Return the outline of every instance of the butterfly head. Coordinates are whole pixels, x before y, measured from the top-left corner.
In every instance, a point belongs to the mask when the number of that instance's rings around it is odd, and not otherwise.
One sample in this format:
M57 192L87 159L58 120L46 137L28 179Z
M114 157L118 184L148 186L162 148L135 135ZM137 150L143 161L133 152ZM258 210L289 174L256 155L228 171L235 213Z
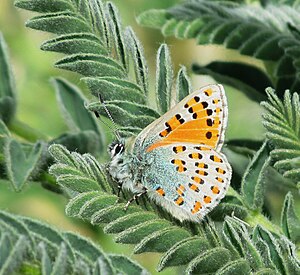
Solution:
M110 154L112 159L118 156L120 156L124 153L125 149L125 142L121 140L118 140L114 142L109 145L108 150Z

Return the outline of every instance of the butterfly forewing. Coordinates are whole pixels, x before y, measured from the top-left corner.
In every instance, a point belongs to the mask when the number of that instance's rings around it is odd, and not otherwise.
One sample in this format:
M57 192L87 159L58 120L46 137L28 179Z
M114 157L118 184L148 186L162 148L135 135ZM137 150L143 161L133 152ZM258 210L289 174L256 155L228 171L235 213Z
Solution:
M226 97L222 85L215 84L204 87L196 91L184 99L159 119L155 121L145 129L142 132L137 138L135 149L150 151L158 147L180 142L206 145L219 151L221 149L224 139L224 130L226 127L228 114Z

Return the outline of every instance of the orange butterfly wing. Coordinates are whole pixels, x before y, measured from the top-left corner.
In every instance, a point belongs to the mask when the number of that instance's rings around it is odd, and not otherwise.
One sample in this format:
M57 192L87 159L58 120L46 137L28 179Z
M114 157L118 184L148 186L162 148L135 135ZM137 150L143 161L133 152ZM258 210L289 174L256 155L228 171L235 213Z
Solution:
M150 125L138 136L137 141L144 148L149 152L158 147L181 142L195 144L200 144L208 146L213 149L220 150L224 141L224 132L227 125L228 109L225 93L223 86L218 84L214 84L202 88L196 91L184 99L159 119Z

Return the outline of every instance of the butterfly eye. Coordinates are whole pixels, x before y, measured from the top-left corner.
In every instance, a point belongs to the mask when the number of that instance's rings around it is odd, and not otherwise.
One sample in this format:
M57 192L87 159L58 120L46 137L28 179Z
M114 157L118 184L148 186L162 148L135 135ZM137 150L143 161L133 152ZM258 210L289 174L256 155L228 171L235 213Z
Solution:
M115 155L118 154L123 151L124 148L122 144L117 144L114 149L114 153Z
M124 150L124 144L120 143L115 143L117 144L112 144L109 148L111 156L112 157L113 157L123 152Z

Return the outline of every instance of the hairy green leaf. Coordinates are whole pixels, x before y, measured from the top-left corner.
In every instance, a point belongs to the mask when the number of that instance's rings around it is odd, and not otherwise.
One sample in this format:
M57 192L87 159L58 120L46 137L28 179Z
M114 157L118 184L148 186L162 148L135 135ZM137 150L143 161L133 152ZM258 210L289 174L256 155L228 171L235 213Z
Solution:
M116 123L122 126L127 127L129 126L134 128L137 124L140 128L144 128L152 122L159 116L156 111L148 107L134 103L123 101L112 101L110 102L106 102L105 106L109 109L111 115ZM106 113L104 106L100 102L96 102L88 105L88 109L91 111L97 111L101 115L105 115Z
M24 9L42 13L43 12L56 12L65 11L70 10L68 11L73 11L74 8L73 5L66 0L55 0L51 1L37 0L18 0L14 2L14 3L16 7Z
M20 273L20 268L24 271L24 266L25 262L33 267L37 265L39 270L44 274L83 274L92 274L93 271L97 270L101 273L93 273L96 274L104 274L107 270L111 275L119 274L120 267L118 264L124 265L121 269L124 274L148 274L146 270L133 261L124 256L105 254L97 245L75 233L67 232L61 232L41 222L31 219L9 214L3 211L0 211L0 226L0 275ZM22 230L15 231L14 225L18 225L18 229L22 223Z
M100 137L101 133L98 127L97 123L92 115L85 110L84 104L86 104L86 100L83 96L82 92L76 87L72 85L64 79L57 78L52 80L55 87L58 101L62 112L66 122L70 129L75 132L89 130L95 131Z
M52 271L52 274L62 275L66 273L67 271L67 254L66 245L63 243L62 243L59 248L59 252L56 257L55 260Z
M226 145L232 149L230 150L239 150L237 149L239 146L240 150L239 152L244 149L246 151L247 149L247 155L252 155L262 147L263 142L262 140L244 139L231 139L226 142Z
M78 132L82 131L82 134L87 131L91 131L95 132L96 142L98 144L93 144L94 148L93 152L96 152L96 154L103 152L104 148L104 138L103 131L98 124L93 114L86 111L85 104L87 103L81 91L75 86L63 79L58 78L53 80L53 84L55 87L58 102L62 113L69 128L74 132ZM87 144L94 140L92 136L92 138Z
M192 92L192 87L190 81L190 80L187 75L186 68L183 66L182 66L179 71L177 77L176 88L176 92L177 102L179 102L182 100Z
M43 267L41 268L42 274L49 275L51 275L52 271L51 259L50 258L47 251L46 247L44 243L39 243L38 249L40 250L41 266Z
M251 274L251 269L247 261L243 259L237 259L239 260L229 262L224 266L218 270L217 269L217 274L224 275L232 275L247 274Z
M147 98L142 93L140 87L133 83L126 80L114 77L98 77L96 78L88 77L83 79L86 84L87 84L93 95L97 97L101 96L106 103L107 99L115 101L125 100L134 103L145 104Z
M65 146L70 150L72 151L76 151L83 154L86 153L91 153L94 155L98 155L104 147L100 147L99 139L99 135L94 131L81 131L83 132L75 133L76 134L70 133L62 134L62 135L50 141L49 144L61 144Z
M164 44L160 46L160 47L157 54L156 67L156 87L157 103L159 107L161 112L164 113L168 111L170 106L171 95L172 89L173 69L172 68L169 50L166 44Z
M114 267L115 268L126 274L138 274L145 275L149 274L147 271L136 263L132 261L128 258L124 256L112 254L109 254L109 257Z
M265 142L253 158L248 167L243 177L242 182L242 190L243 200L246 205L251 209L261 209L264 201L264 196L265 182L266 172L270 162L269 157L269 152L267 142Z
M66 34L55 38L50 40L48 40L41 45L41 49L45 51L49 51L58 52L71 55L72 54L83 54L81 53L90 54L99 54L106 55L108 54L107 49L103 46L98 38L94 35L90 33L72 33L70 34Z
M165 24L167 12L163 10L152 10L145 12L138 16L137 19L138 23L141 25L159 29Z
M286 274L286 266L283 259L278 242L277 241L273 235L267 230L260 226L257 226L254 230L254 240L256 240L260 237L263 241L264 240L267 246L268 252L270 253L270 257L273 263L281 274Z
M93 20L92 24L94 33L98 36L99 36L101 41L105 41L102 43L105 44L108 50L110 51L111 49L111 35L109 29L109 19L107 15L106 17L106 12L104 3L100 0L90 0L89 3L91 16Z
M287 237L295 243L299 242L300 240L300 221L295 212L295 209L293 197L291 193L288 193L285 198L285 200L283 206L281 217L281 226L284 233Z
M14 78L11 67L9 61L8 50L3 37L2 33L0 33L0 119L7 123L12 119L15 113L16 109L16 100L15 98L16 90Z
M128 27L127 26L125 33L126 37L128 40L128 46L130 50L133 59L135 75L136 77L137 83L142 87L145 94L148 94L149 90L148 77L148 68L144 55L142 46L140 42L137 38L132 28Z
M0 241L0 247L2 247L7 251L6 255L1 253L4 251L1 248L0 255L1 255L0 259L0 274L3 275L7 274L11 274L14 270L19 268L22 262L25 257L28 247L27 246L26 238L22 235L18 238L14 244L10 244L10 240L9 240L7 235L5 236L4 234L4 236Z
M262 266L263 268L263 262L259 253L259 251L255 246L254 242L251 239L245 224L241 223L238 219L227 217L225 219L224 229L226 229L227 236L234 242L238 243L238 247L240 255L244 257L248 262L252 270L259 270Z
M132 227L140 223L152 220L154 217L155 219L155 214L150 212L149 213L137 212L135 213L129 214L125 216L119 218L112 222L108 225L104 227L104 231L107 233L115 233L113 234L119 233L125 230L128 226L129 223Z
M48 13L45 15L35 17L29 20L26 24L27 27L38 30L50 32L57 34L63 34L83 32L89 32L90 28L86 22L79 16L75 13L67 11L67 12Z
M169 249L176 243L184 239L186 239L191 236L190 235L187 231L177 227L169 227L157 231L144 238L134 249L134 253L137 254L147 252L163 252L167 249Z
M20 191L37 165L42 152L43 147L43 143L37 142L34 146L29 146L29 151L25 150L20 143L12 139L8 139L5 146L5 150L6 168L8 176L14 187L16 191Z
M272 85L267 85L276 87L280 94L288 87L294 90L300 89L299 66L297 65L298 55L294 48L299 48L299 34L297 37L297 29L299 13L299 9L292 8L284 2L262 6L249 3L234 3L231 1L215 1L194 0L181 3L166 10L152 10L142 13L138 18L138 22L142 25L160 29L162 33L166 36L172 35L180 39L185 38L185 39L194 38L198 44L215 44L222 45L227 48L236 50L245 55L260 59L264 62L266 67L271 69L269 78L256 69L249 71L255 74L264 80L265 85L272 79ZM260 81L255 80L252 86L248 72L246 78L242 75L240 70L235 70L234 66L225 72L225 67L223 62L218 62L223 68L209 68L210 65L199 68L201 72L209 73L218 80L238 88L245 92L253 98L260 101L263 97L263 87L259 87L261 95L257 93L255 88L260 85ZM273 61L275 66L271 65L267 61Z
M229 85L243 92L247 97L251 99L259 102L266 99L265 90L268 87L272 86L272 82L266 74L266 73L259 69L259 68L241 63L231 62L219 62L215 61L205 66L200 66L195 63L192 67L193 72L197 74L206 74L210 75L217 81L221 83Z
M262 105L266 110L266 114L263 114L263 124L267 131L267 137L275 148L270 153L272 158L275 162L274 166L283 176L292 180L298 184L300 181L300 164L299 160L300 154L300 102L298 93L291 94L288 90L285 92L283 101L282 102L271 88L266 90L268 96L269 102L263 102Z
M209 246L208 242L204 239L202 239L198 237L190 237L173 245L162 257L158 266L158 271L160 271L167 267L172 266L176 266L186 264L192 260L192 259L198 255L203 252L205 253Z
M248 210L240 199L234 196L230 195L230 191L229 191L226 196L227 197L223 198L219 205L215 208L214 208L210 214L210 217L214 220L219 221L223 221L226 216L232 214L233 212L235 216L241 219L244 219L248 214Z
M220 267L227 263L230 259L230 253L227 249L222 247L217 247L219 248L214 248L206 251L201 254L191 261L188 266L186 272L189 273L198 273L202 274L213 273L217 271Z
M107 5L108 14L110 15L110 27L112 31L112 37L114 40L115 50L120 61L124 68L128 70L127 50L126 49L124 42L123 34L121 29L121 25L119 17L117 13L117 10L113 4L114 3L108 2Z
M90 77L97 76L101 77L106 76L112 76L122 78L126 76L122 66L114 60L108 57L102 55L88 54L75 54L77 55L72 55L62 59L55 63L55 67L63 69L68 70L82 74L82 75Z

